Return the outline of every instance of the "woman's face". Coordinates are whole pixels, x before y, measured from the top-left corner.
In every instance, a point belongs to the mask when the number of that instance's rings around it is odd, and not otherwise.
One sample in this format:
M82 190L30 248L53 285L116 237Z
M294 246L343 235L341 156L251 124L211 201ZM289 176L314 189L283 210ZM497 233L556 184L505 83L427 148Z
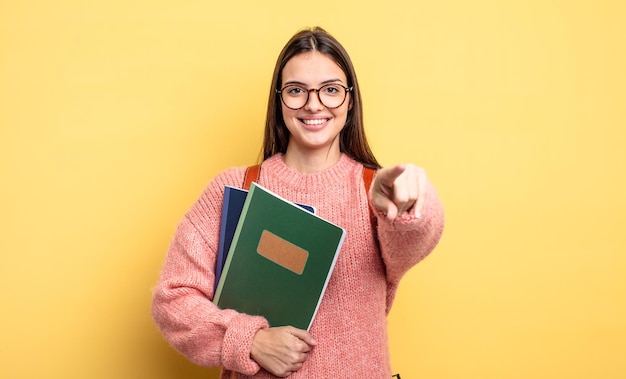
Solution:
M332 153L339 153L339 134L345 125L351 101L350 93L346 94L345 101L339 107L332 109L328 108L321 103L317 92L310 92L306 104L301 108L296 110L288 108L281 100L283 118L290 135L288 151L298 150L302 152L326 151ZM347 77L340 67L326 55L315 51L296 55L287 62L282 71L282 79L281 88L293 84L297 85L305 90L316 89L328 84L338 84L348 88ZM327 93L331 95L331 91L337 92L335 88L343 89L341 86L330 87ZM282 96L289 96L284 92Z

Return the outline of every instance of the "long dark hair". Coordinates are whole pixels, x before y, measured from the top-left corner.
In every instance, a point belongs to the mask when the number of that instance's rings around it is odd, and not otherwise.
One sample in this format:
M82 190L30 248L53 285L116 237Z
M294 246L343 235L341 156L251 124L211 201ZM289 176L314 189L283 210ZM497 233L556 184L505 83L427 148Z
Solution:
M278 57L273 75L268 104L263 146L263 161L277 153L285 153L289 140L289 132L283 120L280 98L276 91L282 85L282 71L288 61L295 56L307 52L317 51L333 59L344 72L348 81L347 85L353 87L350 97L351 105L348 111L346 123L340 134L340 150L366 166L374 168L380 168L379 164L371 151L364 132L362 104L360 91L355 71L349 55L340 43L332 36L320 27L302 30L294 35L285 46Z

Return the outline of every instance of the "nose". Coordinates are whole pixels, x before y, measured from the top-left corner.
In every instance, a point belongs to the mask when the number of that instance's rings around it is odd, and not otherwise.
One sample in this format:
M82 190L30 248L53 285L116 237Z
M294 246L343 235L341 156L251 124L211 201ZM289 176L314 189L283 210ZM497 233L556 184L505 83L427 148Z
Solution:
M305 105L305 109L311 111L317 111L321 110L325 107L321 101L319 95L319 90L317 89L309 89L308 92L308 97L307 101Z

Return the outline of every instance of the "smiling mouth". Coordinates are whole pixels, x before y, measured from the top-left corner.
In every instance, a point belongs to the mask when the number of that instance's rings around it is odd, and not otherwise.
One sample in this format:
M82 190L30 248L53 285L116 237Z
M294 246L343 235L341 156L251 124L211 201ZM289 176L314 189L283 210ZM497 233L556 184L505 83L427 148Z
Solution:
M307 125L320 125L330 120L327 118L324 119L301 119L302 122Z

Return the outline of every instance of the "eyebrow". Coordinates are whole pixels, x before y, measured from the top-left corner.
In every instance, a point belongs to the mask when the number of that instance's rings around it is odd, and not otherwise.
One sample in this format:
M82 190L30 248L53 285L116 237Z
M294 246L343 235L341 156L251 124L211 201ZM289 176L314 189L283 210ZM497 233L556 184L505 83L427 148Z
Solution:
M339 82L339 83L343 84L343 82L341 79L337 78L333 79L329 79L321 82L321 85L325 85L331 83ZM289 81L284 83L283 86L290 85L300 85L305 87L308 85L307 84L302 82L293 80L294 81Z

